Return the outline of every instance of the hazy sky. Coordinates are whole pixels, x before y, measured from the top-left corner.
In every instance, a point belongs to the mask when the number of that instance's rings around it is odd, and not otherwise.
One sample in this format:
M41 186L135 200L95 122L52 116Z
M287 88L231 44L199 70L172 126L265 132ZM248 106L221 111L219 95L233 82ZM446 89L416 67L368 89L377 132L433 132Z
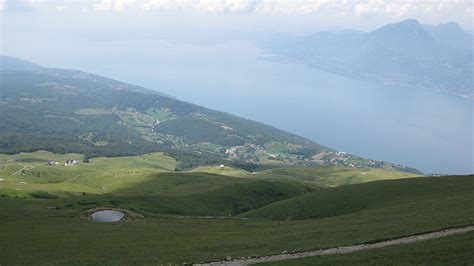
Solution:
M370 30L387 23L401 20L407 18L416 18L423 23L436 24L451 21L455 21L466 29L473 29L473 0L368 0L364 1L344 0L75 0L62 1L54 0L0 0L0 13L2 25L27 23L32 26L40 25L81 27L88 26L94 31L94 26L117 25L129 24L139 26L182 27L251 30L257 29L263 30L303 32L315 30L353 28L364 30Z
M288 32L294 34L308 34L323 30L355 29L369 31L389 23L409 18L416 18L422 23L434 25L451 21L455 21L465 29L473 30L473 0L368 0L364 1L342 0L158 0L0 0L0 54L15 56L35 61L48 66L77 68L82 66L75 64L65 64L67 55L77 54L84 42L101 41L120 41L150 39L158 39L183 43L216 42L234 39L251 39L276 32Z
M387 98L377 97L379 90L370 90L361 97L358 89L364 89L367 85L355 86L349 81L341 83L340 79L328 73L319 75L317 70L291 65L272 63L258 59L266 55L251 44L258 38L277 32L287 32L295 34L307 34L322 30L355 29L369 31L388 23L414 18L425 24L436 24L454 21L465 29L472 30L473 0L369 0L365 1L287 0L105 0L62 1L42 0L0 0L0 54L18 57L49 67L77 69L158 90L188 101L260 121L309 137L323 144L363 156L407 164L424 170L450 173L454 171L470 172L469 155L473 154L469 147L472 124L471 105L431 92L411 92L395 98L390 90ZM317 117L313 114L310 122L293 118L307 116L310 112L319 113ZM439 110L439 106L450 106L451 110ZM448 136L449 142L433 136ZM452 165L441 165L450 157ZM378 121L376 126L365 126L369 122ZM314 105L328 108L315 111ZM436 120L437 114L450 117ZM347 98L349 91L358 92ZM339 117L334 110L342 112ZM408 112L403 117L400 111Z

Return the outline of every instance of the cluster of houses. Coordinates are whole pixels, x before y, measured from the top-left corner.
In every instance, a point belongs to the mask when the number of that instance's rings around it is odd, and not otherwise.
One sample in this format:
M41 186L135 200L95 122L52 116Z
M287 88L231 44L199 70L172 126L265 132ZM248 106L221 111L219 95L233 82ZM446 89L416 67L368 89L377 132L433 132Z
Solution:
M229 148L225 150L225 154L230 158L235 158L239 157L239 155L244 148L244 146L236 146Z
M253 154L258 153L261 148L257 145L256 144L252 144L250 145L234 146L224 150L221 148L219 148L218 152L224 152L228 157L229 158L240 158L245 159L249 158Z
M345 164L345 163L349 158L350 156L345 152L335 152L337 153L332 153L329 159L328 158L329 163L334 164Z
M64 164L64 166L72 166L77 164L79 162L76 160L72 159L70 160L66 160ZM48 160L46 165L53 166L59 165L59 162L52 160Z
M64 165L65 166L72 166L78 163L78 161L76 160L67 160Z
M353 156L345 152L330 152L325 155L325 157L323 160L327 163L335 165L342 165L356 168L367 167L380 168L384 167L385 163L383 161L373 160L369 160L360 162L352 160Z
M157 119L155 122L151 122L148 124L151 128L152 129L152 133L155 133L155 127L156 127L161 123L160 120Z

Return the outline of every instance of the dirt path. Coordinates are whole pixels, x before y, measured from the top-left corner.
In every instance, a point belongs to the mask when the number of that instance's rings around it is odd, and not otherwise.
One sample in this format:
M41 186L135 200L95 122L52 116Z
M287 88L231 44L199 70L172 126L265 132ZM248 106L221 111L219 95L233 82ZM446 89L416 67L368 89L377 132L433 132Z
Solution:
M194 264L197 265L245 265L264 262L270 262L288 260L309 257L326 255L345 254L357 252L365 250L380 248L390 246L408 244L427 240L436 239L452 235L460 234L474 231L474 225L467 226L441 230L433 232L410 236L384 241L368 244L360 244L348 246L344 246L333 248L310 251L297 253L287 254L272 255L260 257L244 259L228 260L214 262L210 262L205 264Z

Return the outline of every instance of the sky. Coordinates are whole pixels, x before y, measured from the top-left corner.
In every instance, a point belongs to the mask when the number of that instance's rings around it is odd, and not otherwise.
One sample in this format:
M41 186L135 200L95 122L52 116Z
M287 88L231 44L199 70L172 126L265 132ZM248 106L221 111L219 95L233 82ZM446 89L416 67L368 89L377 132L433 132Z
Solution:
M75 27L88 26L91 22L97 25L116 24L114 25L129 24L137 26L184 27L246 30L258 30L285 31L299 33L309 31L353 28L361 30L372 30L384 24L410 18L416 18L423 23L434 24L454 21L470 31L473 27L473 0L367 0L363 1L345 0L74 0L63 1L53 0L0 0L0 13L2 26L6 24L15 24L19 21L36 21L40 23L54 23L58 26L68 26Z
M64 55L78 51L70 47L86 42L99 41L121 41L147 39L159 39L174 42L212 43L226 41L237 38L244 39L253 39L270 34L283 32L298 35L306 35L319 31L353 29L367 31L373 30L387 24L410 18L418 19L420 23L433 25L454 21L466 30L473 32L473 0L365 0L361 1L349 0L66 0L0 0L0 54L15 56L53 67L80 68L77 64L65 64Z
M22 58L49 67L77 69L164 92L180 99L267 123L308 137L323 144L367 157L383 159L415 166L414 161L426 159L425 165L432 164L424 154L447 154L454 162L452 168L468 165L455 158L469 149L469 145L449 154L439 143L422 140L431 138L425 136L397 145L401 135L389 136L395 132L409 132L404 138L412 137L411 126L405 124L419 118L417 111L391 123L402 123L401 131L375 127L376 135L371 135L362 130L360 141L350 141L354 131L343 128L351 123L364 126L367 120L365 115L359 120L334 123L331 116L323 129L307 126L325 122L325 112L321 121L306 123L293 118L307 113L286 114L286 120L274 114L281 110L279 100L296 112L304 107L311 109L315 101L331 104L334 97L341 100L342 108L346 106L346 93L341 93L341 98L308 92L323 85L330 89L339 84L338 78L333 84L325 75L318 80L312 69L305 71L283 64L272 64L260 59L266 57L251 43L272 33L309 34L318 31L352 29L370 31L387 24L411 18L432 25L454 21L466 30L473 31L473 0L368 0L362 1L342 0L97 0L0 0L0 54ZM406 98L407 105L424 106L427 97L421 97L421 103ZM386 103L378 100L371 103L378 108ZM373 145L366 145L378 137L383 141ZM261 104L267 104L266 113L258 110ZM463 120L459 128L473 125ZM301 98L307 100L306 106L301 106ZM416 159L408 160L406 154L411 154ZM393 150L411 148L416 150L400 150L398 154ZM395 112L409 109L394 107ZM348 105L360 106L358 100ZM370 111L370 114L377 115L380 111ZM346 85L349 90L355 88L350 84ZM446 125L435 121L433 125ZM389 96L388 103L394 98Z

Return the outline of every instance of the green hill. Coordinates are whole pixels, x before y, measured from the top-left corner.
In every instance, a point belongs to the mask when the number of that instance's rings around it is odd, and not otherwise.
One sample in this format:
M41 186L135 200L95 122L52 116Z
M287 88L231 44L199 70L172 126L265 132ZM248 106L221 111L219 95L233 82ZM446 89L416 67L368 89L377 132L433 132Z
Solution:
M89 163L78 162L72 166L63 165L64 161L73 159L80 160L84 156L77 154L58 155L43 151L31 153L24 153L16 155L0 155L0 195L5 197L38 198L48 199L65 198L71 202L89 203L93 206L115 206L119 204L123 207L136 209L146 213L175 215L230 216L261 207L269 203L311 192L313 187L299 182L284 180L279 181L254 178L242 178L203 172L210 168L203 167L197 172L174 172L177 162L171 157L158 153L137 156L106 158L92 158ZM48 159L57 161L59 165L47 165Z
M0 263L7 265L14 264L82 265L87 264L169 264L194 263L221 260L228 256L235 258L311 250L378 241L474 223L474 195L471 189L474 185L474 176L429 178L425 177L396 180L389 180L337 187L298 196L294 199L311 198L322 193L334 204L341 202L349 204L352 209L329 216L331 208L321 204L323 218L313 218L318 206L305 209L311 212L303 220L277 221L262 219L224 219L220 217L166 216L154 212L163 211L165 206L189 211L189 208L196 208L195 212L200 214L205 206L208 213L228 213L236 207L258 206L244 199L258 199L258 203L265 204L276 198L274 193L268 193L267 186L274 181L273 190L298 192L300 185L269 180L265 182L242 178L238 179L219 175L198 174L194 180L193 174L174 173L170 175L158 175L149 183L134 184L111 193L54 199L41 199L0 197L0 231ZM79 218L84 211L98 207L128 208L145 216L143 220L115 223L95 223ZM340 257L322 258L324 262L358 262L360 257L369 259L383 255L388 257L405 257L407 250L422 250L428 242L419 245L369 251ZM457 246L468 247L472 238L459 236ZM457 253L460 258L470 258L470 249L459 248ZM425 263L432 261L409 252L414 262ZM231 200L240 196L244 198L241 205L233 205ZM258 211L277 206L278 202L262 207ZM165 196L178 201L174 204L163 200ZM445 250L436 245L436 250ZM355 193L360 190L366 193ZM281 201L285 203L293 199Z
M362 183L379 180L385 180L417 177L421 174L403 172L390 169L362 168L357 168L341 166L322 166L320 167L303 167L281 168L275 168L259 172L254 176L261 178L266 178L298 181L307 183L311 183L323 187L333 187L350 184Z
M120 207L133 208L143 213L202 216L233 216L251 210L257 209L270 203L294 197L313 191L311 187L299 183L286 181L271 181L255 179L239 178L203 173L163 173L148 181L122 190L112 194L107 194L98 198L98 203L107 204L113 200L121 202Z
M185 190L189 184L199 183L206 188L219 188L225 184L254 182L258 180L270 183L275 182L285 184L299 183L312 189L318 189L342 185L379 180L413 177L417 175L386 169L339 167L326 166L309 168L278 168L251 173L242 169L230 166L212 165L202 166L186 171L175 171L179 161L162 153L153 153L136 156L114 157L101 157L93 158L84 163L84 155L71 153L65 154L56 154L44 151L38 151L31 153L22 153L14 155L0 155L0 195L15 197L45 196L50 197L68 197L85 193L99 194L116 193L141 185L145 190L149 186L154 188L154 193L147 196L167 195L176 189L170 187L181 187ZM165 183L180 179L178 177L194 177L196 181L191 178L185 183ZM75 164L71 166L64 165L67 160L76 160ZM189 194L196 192L196 187L188 190ZM202 176L209 177L202 182L198 182ZM139 189L134 191L142 196L143 192ZM53 166L47 163L53 161Z
M80 71L37 67L32 63L8 57L0 57L4 61L8 61L13 67L0 68L0 153L12 154L42 150L58 153L73 153L84 154L86 158L139 155L152 152L164 152L178 160L177 169L188 169L200 165L226 163L251 171L257 169L259 165L300 165L343 164L358 167L399 167L384 162L367 160L347 154L341 154L309 140L264 124L183 102L155 91ZM411 169L400 167L403 172Z
M436 201L457 202L465 202L467 198L471 198L472 188L473 176L466 176L462 177L431 177L378 181L346 186L342 186L318 191L271 204L256 210L241 215L244 217L277 220L294 220L313 219L331 217L350 214L368 210L375 210L381 208L391 208L395 211L403 212L405 208L409 208L415 204L422 204L426 205L435 204ZM467 206L474 211L474 205Z
M85 154L90 157L126 155L135 155L153 151L177 151L200 152L215 160L224 157L226 149L238 146L240 147L230 155L237 158L244 154L251 154L253 159L266 153L262 148L267 142L277 142L295 148L289 152L287 157L296 159L298 151L309 149L313 153L318 153L326 148L308 140L263 124L241 118L225 113L215 111L167 97L156 92L128 84L78 71L43 68L35 71L0 71L1 88L0 93L0 111L2 115L0 121L0 153L13 153L43 149L55 152L72 152Z

